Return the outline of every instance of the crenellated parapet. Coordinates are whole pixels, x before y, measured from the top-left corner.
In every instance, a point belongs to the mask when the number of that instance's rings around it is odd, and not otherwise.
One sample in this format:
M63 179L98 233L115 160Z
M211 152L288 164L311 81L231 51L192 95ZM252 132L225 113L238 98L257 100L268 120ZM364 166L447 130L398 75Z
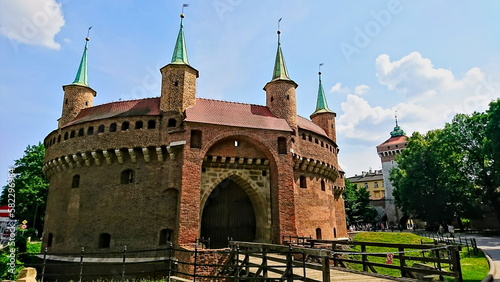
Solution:
M339 176L339 172L335 166L322 161L311 159L313 158L306 158L294 153L292 154L294 162L294 169L297 170L305 171L316 174L320 175L334 182Z
M98 150L87 152L78 152L71 154L54 158L46 162L42 168L44 174L49 177L56 173L75 168L84 167L110 165L117 163L121 164L127 161L135 163L140 159L147 163L156 160L159 162L176 159L175 155L178 150L186 142L172 142L167 146L163 146L135 148L126 148L102 150Z

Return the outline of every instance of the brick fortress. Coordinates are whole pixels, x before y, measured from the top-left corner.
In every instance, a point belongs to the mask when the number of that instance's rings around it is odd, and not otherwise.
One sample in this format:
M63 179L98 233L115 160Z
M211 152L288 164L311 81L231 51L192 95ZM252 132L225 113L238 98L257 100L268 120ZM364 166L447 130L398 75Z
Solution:
M278 45L272 80L265 84L266 106L196 98L196 83L199 73L188 61L183 30L183 15L171 62L160 69L162 80L160 97L116 102L93 106L96 91L89 86L87 79L87 41L75 81L71 84L63 86L64 95L62 113L57 129L48 134L44 141L46 152L43 170L50 182L42 246L53 252L79 252L82 246L87 251L134 249L154 249L171 242L178 246L193 243L199 237L210 238L212 248L226 247L228 237L238 240L280 243L283 235L304 236L327 239L347 236L343 201L344 175L338 164L335 124L335 113L328 108L320 77L316 109L308 119L297 116L296 93L297 85L288 75L278 36Z

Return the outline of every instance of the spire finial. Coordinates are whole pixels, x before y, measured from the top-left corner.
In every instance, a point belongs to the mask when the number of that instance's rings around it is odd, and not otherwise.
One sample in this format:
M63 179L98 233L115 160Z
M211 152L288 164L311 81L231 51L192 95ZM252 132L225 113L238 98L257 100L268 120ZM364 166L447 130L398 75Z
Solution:
M91 25L88 29L86 38L85 39L85 45L84 50L78 70L75 79L72 84L86 86L88 87L88 83L87 62L87 57L88 43L90 39L89 36L90 30L92 27Z
M181 28L183 23L183 18L185 17L184 14L184 9L185 7L189 7L189 4L183 4L182 6L181 15L180 13L181 23Z
M183 4L182 7L182 11L180 15L181 20L180 21L180 27L173 54L172 56L171 63L176 64L182 64L189 65L187 54L187 51L185 42L183 30L184 8L189 6L189 4Z
M87 34L87 36L85 40L88 41L90 40L89 35L90 31L92 28L92 27L91 25L88 29Z
M328 108L327 102L322 84L321 77L321 67L325 64L321 63L320 63L318 67L319 71L318 70L319 81L316 110L313 114L313 115L319 113L329 113L333 112Z
M281 17L278 21L278 27L277 31L278 37L278 44L280 44L280 33L281 35L280 27L280 23L282 19Z
M278 21L278 32L277 30L278 38L278 46L276 56L275 64L273 72L273 76L272 80L280 79L281 80L291 80L288 75L288 73L282 52L281 47L280 40L280 36L281 32L279 29L280 23L282 19L281 17Z
M399 127L398 123L397 114L397 109L395 112L395 122L396 126L395 126L393 131L390 132L390 135L393 137L400 136L404 136L405 134L405 132Z

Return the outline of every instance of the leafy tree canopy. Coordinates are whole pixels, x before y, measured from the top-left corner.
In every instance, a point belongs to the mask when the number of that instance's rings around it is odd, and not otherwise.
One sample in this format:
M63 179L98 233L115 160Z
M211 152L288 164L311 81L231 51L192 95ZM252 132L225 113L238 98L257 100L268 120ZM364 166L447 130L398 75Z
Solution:
M346 187L346 190L344 194L344 198L346 217L348 225L357 225L361 224L374 223L377 217L377 213L374 207L370 203L369 197L369 193L366 188L357 186L346 179L345 183Z
M48 189L48 182L42 172L43 161L45 150L44 145L40 143L37 145L29 145L24 152L24 156L14 162L14 170L15 208L15 218L21 221L28 220L28 226L36 228L40 235L43 228L43 221ZM8 200L8 189L5 185L0 200L0 204L7 204Z
M395 188L394 193L396 203L404 212L422 220L438 222L450 221L456 218L479 218L485 209L492 209L496 212L500 223L500 181L499 177L500 159L500 100L491 103L488 111L484 113L474 113L470 115L457 114L451 123L446 124L444 129L433 130L424 135L417 132L410 137L407 147L397 158L398 167L391 171L391 180Z

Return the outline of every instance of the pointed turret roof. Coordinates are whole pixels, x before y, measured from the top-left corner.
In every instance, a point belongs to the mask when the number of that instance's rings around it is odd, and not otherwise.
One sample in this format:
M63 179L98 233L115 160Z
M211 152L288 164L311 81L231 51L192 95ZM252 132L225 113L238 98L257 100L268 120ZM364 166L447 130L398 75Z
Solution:
M399 127L397 119L397 116L395 116L395 118L396 126L395 126L393 131L390 132L391 137L404 136L407 134Z
M324 113L328 112L329 113L334 113L328 107L326 98L322 84L321 77L321 72L318 72L319 78L319 83L317 100L316 109L313 115L319 113Z
M186 45L183 30L183 22L184 14L180 14L181 20L180 27L179 31L171 61L172 64L182 64L189 65L189 64Z
M78 70L75 79L72 84L73 85L79 85L89 87L88 82L87 61L87 49L89 38L87 36L84 50Z
M281 47L280 38L280 33L281 33L278 29L278 44L275 62L273 73L272 81L277 80L291 80L288 74L284 58Z

